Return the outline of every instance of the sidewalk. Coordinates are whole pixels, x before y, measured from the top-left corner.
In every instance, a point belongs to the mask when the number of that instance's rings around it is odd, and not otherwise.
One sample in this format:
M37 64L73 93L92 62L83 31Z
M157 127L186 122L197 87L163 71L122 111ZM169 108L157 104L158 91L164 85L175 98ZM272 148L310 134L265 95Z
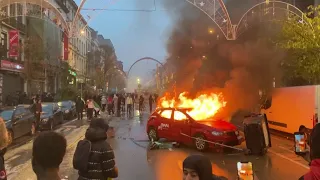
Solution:
M14 166L10 169L10 163L20 157L16 155L20 152L9 152L8 156L10 156L10 154L14 153L12 157L6 160L8 175L8 179L13 180L36 180L36 177L32 169L31 162L31 158L32 142L31 142L16 150L19 151L23 151L21 153L26 150L26 154L22 156L28 156L28 160L18 166ZM85 125L80 128L75 128L72 132L65 136L68 145L67 147L67 151L63 162L60 167L61 177L65 177L70 173L65 171L69 171L73 170L72 163L72 159L74 151L74 149L78 141L84 137L85 130L89 126Z

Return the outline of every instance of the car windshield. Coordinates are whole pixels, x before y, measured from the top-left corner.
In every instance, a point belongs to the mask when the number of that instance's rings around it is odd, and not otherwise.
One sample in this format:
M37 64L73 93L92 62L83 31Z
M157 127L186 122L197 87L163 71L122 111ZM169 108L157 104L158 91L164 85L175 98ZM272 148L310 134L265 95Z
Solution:
M13 114L13 110L7 110L0 112L0 116L6 121L10 120L11 119Z
M51 104L42 104L42 108L43 114L52 114L53 113L53 109L52 111L53 107Z
M71 108L72 104L70 101L62 101L57 103L59 107L66 108Z

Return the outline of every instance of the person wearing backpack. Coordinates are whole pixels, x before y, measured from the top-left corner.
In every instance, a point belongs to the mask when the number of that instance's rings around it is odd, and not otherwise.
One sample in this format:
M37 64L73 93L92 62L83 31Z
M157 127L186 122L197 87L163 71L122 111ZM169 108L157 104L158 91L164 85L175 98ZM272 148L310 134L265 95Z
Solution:
M110 145L107 141L107 134L109 127L106 119L100 118L94 118L90 123L90 125L86 132L84 140L79 140L73 159L73 165L74 169L78 170L79 180L95 179L100 180L105 180L109 178L118 178L118 170L115 164L115 158L113 150Z

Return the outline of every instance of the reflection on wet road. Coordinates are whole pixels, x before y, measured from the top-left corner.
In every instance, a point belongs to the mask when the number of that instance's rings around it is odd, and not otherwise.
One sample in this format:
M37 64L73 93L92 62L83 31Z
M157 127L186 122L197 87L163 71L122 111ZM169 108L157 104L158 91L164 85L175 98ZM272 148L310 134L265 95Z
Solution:
M116 157L116 162L119 169L119 176L117 180L139 179L154 180L152 179L167 180L177 180L182 179L182 162L189 154L200 153L190 147L184 147L156 150L148 150L148 139L146 135L145 125L149 114L145 113L141 117L137 116L131 119L119 118L113 118L110 122L110 126L114 127L116 131L116 137L108 140L114 149ZM308 171L308 163L295 155L293 151L293 141L273 136L272 141L273 146L266 155L261 157L253 156L245 156L243 153L236 151L229 153L206 152L201 154L203 154L210 158L213 166L213 172L217 175L226 177L229 179L236 179L237 170L236 169L236 163L239 161L249 161L253 163L254 171L259 180L266 180L297 179L302 175ZM9 174L9 178L14 180L24 178L35 179L30 165L30 155L32 143L28 143L20 147L10 150L6 156L6 161ZM75 146L78 140L83 137L86 127L76 128L71 125L59 129L71 128L65 135L68 141L68 150L60 169L61 177L67 179L77 179L77 173L72 167L72 159Z

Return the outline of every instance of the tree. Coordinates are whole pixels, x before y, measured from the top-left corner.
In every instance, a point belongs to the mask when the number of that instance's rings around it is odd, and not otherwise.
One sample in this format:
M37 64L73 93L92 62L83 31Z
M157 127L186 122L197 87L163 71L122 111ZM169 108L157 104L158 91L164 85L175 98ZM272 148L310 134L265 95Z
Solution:
M104 74L103 71L102 71L99 69L97 69L95 73L93 78L95 82L95 84L98 90L99 89L103 89L105 87L106 83L106 79Z
M46 48L46 47L43 46L43 42L41 38L36 36L31 36L27 38L26 38L23 44L22 43L22 48L24 52L25 58L25 66L24 71L25 78L26 80L43 79L45 78L44 67L44 61L47 57L48 52Z
M282 48L286 49L288 53L288 58L282 63L282 67L284 71L284 80L287 85L297 85L316 84L320 83L320 41L320 18L318 15L320 12L320 6L315 7L311 6L309 8L309 12L304 15L303 19L297 17L293 17L283 23L281 34L277 40L277 45Z

